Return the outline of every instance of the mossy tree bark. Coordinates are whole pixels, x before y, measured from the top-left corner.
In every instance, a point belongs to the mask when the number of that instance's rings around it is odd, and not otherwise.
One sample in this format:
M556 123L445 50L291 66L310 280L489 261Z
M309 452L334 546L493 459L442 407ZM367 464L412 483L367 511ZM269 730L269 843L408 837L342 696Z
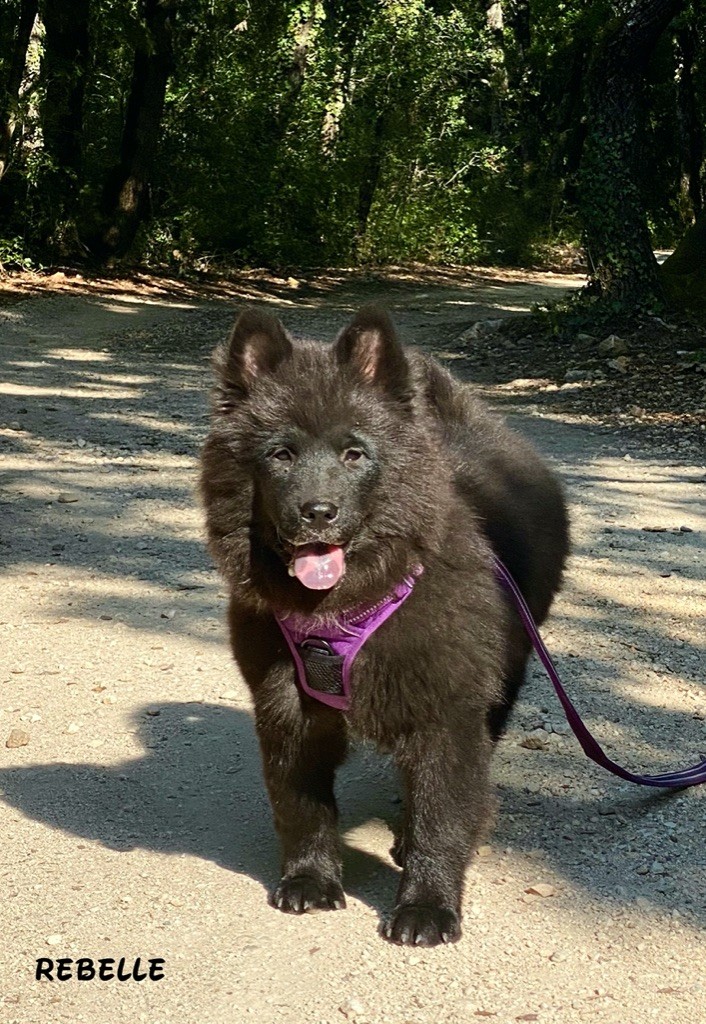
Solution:
M586 81L587 133L580 167L580 204L593 287L603 298L634 306L664 295L653 252L639 183L645 158L641 145L642 97L645 70L656 43L673 18L685 7L686 0L637 0L616 4L616 17L607 24L596 46Z

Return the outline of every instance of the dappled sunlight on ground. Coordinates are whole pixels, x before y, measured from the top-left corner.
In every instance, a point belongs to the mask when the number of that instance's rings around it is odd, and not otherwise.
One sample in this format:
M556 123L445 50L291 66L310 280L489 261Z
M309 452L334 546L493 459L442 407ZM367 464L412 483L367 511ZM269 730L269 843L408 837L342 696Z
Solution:
M108 420L118 425L122 423L146 428L168 432L172 434L189 433L191 428L188 424L176 423L172 420L160 419L153 415L140 416L134 413L106 412L96 412L88 414L91 420Z
M51 359L74 362L107 362L111 361L111 357L110 353L104 350L98 351L93 351L89 349L59 348L46 350L45 357Z
M89 383L76 382L73 387L44 387L36 385L14 384L10 383L0 384L0 392L9 395L32 397L98 398L122 399L133 397L133 393L93 381Z

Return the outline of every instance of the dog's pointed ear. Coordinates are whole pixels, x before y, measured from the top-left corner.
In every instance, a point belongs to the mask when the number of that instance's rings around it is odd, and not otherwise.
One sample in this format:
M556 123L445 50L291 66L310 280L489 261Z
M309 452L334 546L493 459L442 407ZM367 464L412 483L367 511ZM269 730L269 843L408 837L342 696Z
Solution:
M387 394L401 402L408 402L411 397L410 368L390 317L387 312L376 306L366 306L361 309L350 324L339 336L334 346L334 354L339 365L351 367L363 381L380 388Z
M227 343L215 353L214 362L219 379L220 390L226 395L244 397L258 378L273 371L285 360L291 357L293 350L291 342L279 320L268 313L248 306L239 316Z

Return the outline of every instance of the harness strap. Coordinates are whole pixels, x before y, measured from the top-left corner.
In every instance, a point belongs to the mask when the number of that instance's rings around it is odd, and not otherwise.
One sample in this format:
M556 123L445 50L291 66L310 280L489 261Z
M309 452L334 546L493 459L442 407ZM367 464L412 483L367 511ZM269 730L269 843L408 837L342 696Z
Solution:
M653 775L635 774L620 766L609 758L589 731L566 693L551 657L540 635L531 613L517 584L502 562L494 555L494 566L496 578L513 600L524 627L552 683L566 715L569 724L584 752L590 759L618 777L635 784L664 788L684 788L706 782L706 758L694 766L677 771Z
M300 688L309 696L337 710L348 711L351 703L350 672L354 659L366 641L404 602L411 594L417 578L423 571L423 566L415 566L383 601L371 608L355 610L344 615L337 621L329 625L322 624L314 625L296 614L286 616L274 615L292 655Z

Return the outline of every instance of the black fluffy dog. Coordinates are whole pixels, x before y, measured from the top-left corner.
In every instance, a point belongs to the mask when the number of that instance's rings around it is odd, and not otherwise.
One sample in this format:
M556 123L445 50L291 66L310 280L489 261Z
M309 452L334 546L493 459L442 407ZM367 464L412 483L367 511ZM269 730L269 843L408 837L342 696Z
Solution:
M218 378L212 427L202 455L202 485L211 551L230 588L230 628L234 656L252 693L266 781L283 850L283 875L273 896L273 904L285 912L344 908L333 777L352 739L363 736L394 756L405 786L405 819L393 856L403 869L396 903L382 933L395 943L431 945L458 940L464 872L488 818L490 754L523 680L530 642L492 575L492 551L503 560L519 584L537 622L544 620L559 584L568 546L567 518L560 486L530 446L503 425L435 361L401 346L386 313L366 307L331 345L291 341L276 318L248 309L239 317L228 344L215 355ZM417 580L408 598L367 641L352 666L350 710L335 710L304 691L275 616L297 614L311 626L330 624L358 609L376 608L411 573Z

